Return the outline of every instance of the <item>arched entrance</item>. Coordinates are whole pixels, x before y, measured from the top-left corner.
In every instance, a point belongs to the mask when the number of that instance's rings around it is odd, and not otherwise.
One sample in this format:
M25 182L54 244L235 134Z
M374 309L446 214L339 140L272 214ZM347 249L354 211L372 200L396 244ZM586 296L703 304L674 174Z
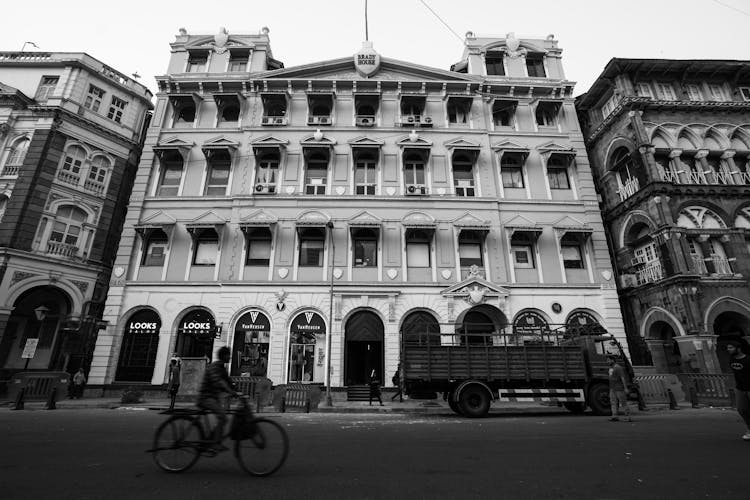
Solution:
M234 341L232 347L231 375L235 376L246 373L255 376L266 376L267 372L269 347L270 343L270 322L267 316L259 310L250 310L239 318L235 326Z
M325 383L326 326L324 320L317 312L307 311L299 314L293 319L290 328L290 337L288 365L288 382L304 382Z
M650 353L654 368L657 373L680 373L682 371L682 358L678 343L675 339L678 335L670 324L664 321L654 321L648 328L646 342Z
M440 326L436 319L429 313L425 311L415 311L405 316L401 329L402 341L412 344L424 345L428 343L431 345L441 345L440 332Z
M750 318L742 313L734 311L726 311L717 315L713 323L713 331L717 338L717 355L722 373L729 373L733 371L728 367L729 359L726 349L726 345L730 340L739 341L744 344L745 352L750 354L747 343L750 338Z
M205 357L209 359L213 359L213 346L215 338L219 332L213 316L208 310L201 308L188 312L178 324L178 334L176 350L178 357Z
M358 385L368 383L373 369L381 381L383 380L384 352L384 325L377 315L369 311L360 311L353 314L345 324L345 356L344 360L345 380L346 385Z
M66 317L71 314L71 303L69 297L60 289L50 286L42 286L27 291L16 300L0 345L0 360L2 360L4 369L13 370L34 369L39 370L64 368L66 363L65 356L61 355L60 348L63 341L64 332L60 327ZM32 358L23 358L22 355L27 344L35 344L36 348Z
M119 382L151 382L155 365L161 322L159 315L155 311L148 309L135 312L125 324L121 349L115 379Z
M459 336L461 346L467 343L472 344L491 344L495 342L495 338L503 333L508 323L506 316L498 309L492 306L482 304L471 308L459 316L456 327L456 332Z

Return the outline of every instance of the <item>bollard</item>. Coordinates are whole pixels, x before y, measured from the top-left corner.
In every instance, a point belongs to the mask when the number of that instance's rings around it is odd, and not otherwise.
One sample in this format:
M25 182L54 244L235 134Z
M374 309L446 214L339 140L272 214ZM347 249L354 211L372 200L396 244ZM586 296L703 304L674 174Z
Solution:
M47 401L47 405L46 409L48 410L52 410L56 409L56 405L57 387L54 387L50 393Z
M23 410L24 408L24 398L25 388L21 388L18 393L15 400L13 410Z
M689 396L692 408L699 408L699 404L697 390L695 387L690 387L689 390Z
M677 403L673 393L671 389L667 389L668 396L669 400L669 406L671 410L675 410L679 409L679 407Z

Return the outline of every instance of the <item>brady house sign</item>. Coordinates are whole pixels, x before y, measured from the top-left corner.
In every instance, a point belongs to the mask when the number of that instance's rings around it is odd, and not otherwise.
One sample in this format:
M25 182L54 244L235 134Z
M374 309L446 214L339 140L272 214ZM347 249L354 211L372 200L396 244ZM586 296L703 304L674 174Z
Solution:
M374 74L378 71L380 64L380 56L373 48L373 42L365 41L360 51L354 55L354 62L356 70L363 76L368 77Z

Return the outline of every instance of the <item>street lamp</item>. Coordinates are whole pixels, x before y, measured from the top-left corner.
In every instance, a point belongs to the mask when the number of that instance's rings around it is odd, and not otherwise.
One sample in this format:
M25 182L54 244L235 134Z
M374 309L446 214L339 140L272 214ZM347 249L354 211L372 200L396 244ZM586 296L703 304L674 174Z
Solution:
M326 404L329 408L333 406L331 392L331 350L333 327L333 289L334 275L335 253L335 244L333 234L333 230L334 226L333 222L329 220L326 225L329 233L331 248L331 256L329 292L329 331L327 336L326 349Z
M41 305L34 309L35 316L39 323L37 334L37 342L41 336L43 328L43 323L50 309L43 305ZM27 357L25 362L24 371L28 370L28 367L31 357Z

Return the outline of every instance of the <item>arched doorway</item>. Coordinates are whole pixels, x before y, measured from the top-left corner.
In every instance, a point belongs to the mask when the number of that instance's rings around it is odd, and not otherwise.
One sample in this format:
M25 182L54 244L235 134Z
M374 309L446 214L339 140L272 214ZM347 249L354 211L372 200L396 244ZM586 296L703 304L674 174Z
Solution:
M647 337L646 341L650 353L654 368L657 373L672 373L676 374L682 372L682 358L678 343L675 339L678 335L670 324L664 321L654 321L647 330Z
M412 344L424 345L428 343L431 345L441 345L440 332L440 327L436 319L429 313L425 311L415 311L405 316L401 329L402 341Z
M215 338L219 332L213 316L208 310L201 308L188 312L178 324L178 334L176 350L177 356L181 358L188 357L205 357L209 359L213 359L213 346Z
M344 360L345 380L346 385L359 385L368 383L373 369L381 381L384 380L384 326L382 321L375 313L368 311L357 311L347 321L345 327L345 356Z
M483 304L474 307L463 313L458 319L456 327L456 334L459 335L460 344L485 344L490 345L498 341L503 342L497 338L503 334L508 323L506 316L498 309L492 306Z
M717 355L722 373L729 373L733 371L728 367L729 359L726 349L727 343L731 340L738 341L742 343L746 353L750 354L750 350L748 344L748 339L750 339L750 318L744 314L734 311L726 311L721 313L714 319L713 328L714 335L717 335Z
M288 365L288 380L290 382L325 383L326 327L324 320L318 313L311 311L306 311L297 315L292 321L290 328L290 337Z
M124 326L123 338L115 379L119 382L151 382L155 365L161 322L159 315L151 309L143 309L133 314Z
M69 297L60 289L50 286L42 286L27 291L16 300L0 345L0 357L3 363L3 368L9 370L21 370L26 369L45 370L65 367L66 360L60 351L64 332L60 327L66 317L71 314L71 303ZM22 358L25 346L35 343L36 347L33 358Z
M234 340L232 348L231 375L249 374L255 376L266 376L267 372L270 340L270 322L267 316L259 310L250 310L239 318L235 326Z

